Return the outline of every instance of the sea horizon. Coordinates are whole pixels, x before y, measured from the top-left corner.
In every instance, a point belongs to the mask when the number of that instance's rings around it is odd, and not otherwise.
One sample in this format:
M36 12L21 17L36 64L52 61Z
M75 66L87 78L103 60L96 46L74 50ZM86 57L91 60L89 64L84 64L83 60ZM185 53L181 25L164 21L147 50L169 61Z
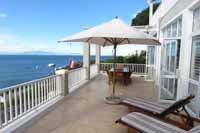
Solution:
M82 62L83 58L83 55L0 55L0 82L0 89L19 84L30 81L36 79L45 77L53 74L55 69L59 67L68 65L70 60L74 60L76 62ZM106 58L111 58L111 56L101 56L101 60L108 59ZM52 63L56 65L54 68L49 68L48 65ZM91 60L95 60L95 55L91 55Z

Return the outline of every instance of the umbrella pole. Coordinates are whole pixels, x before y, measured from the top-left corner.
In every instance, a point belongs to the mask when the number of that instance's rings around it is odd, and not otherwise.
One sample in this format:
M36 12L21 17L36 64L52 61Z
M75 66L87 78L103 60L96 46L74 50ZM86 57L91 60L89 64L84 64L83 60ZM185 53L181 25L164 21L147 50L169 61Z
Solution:
M114 44L114 49L113 62L113 70L114 68L113 73L113 91L112 96L114 99L115 95L115 91L116 77L116 71L115 73L116 65L116 52L117 44Z
M114 68L113 73L113 77L112 82L113 80L113 86L112 90L113 88L111 96L105 98L106 103L109 104L120 104L122 100L120 97L115 96L115 89L116 85L115 87L116 83L116 70L115 72L116 66L116 52L117 44L118 43L114 44L114 48L113 61L113 70Z

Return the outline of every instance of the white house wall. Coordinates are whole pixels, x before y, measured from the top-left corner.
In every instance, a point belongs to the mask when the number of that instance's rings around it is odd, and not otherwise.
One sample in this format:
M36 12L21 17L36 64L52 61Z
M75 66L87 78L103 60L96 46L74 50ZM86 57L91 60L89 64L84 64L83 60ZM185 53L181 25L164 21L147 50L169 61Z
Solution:
M153 26L157 25L157 22L159 18L163 17L163 15L165 15L170 9L178 0L162 0L162 3L158 8L154 14L152 19L151 20L150 25Z
M162 3L158 9L155 13L153 17L153 19L151 19L150 26L153 26L157 28L157 34L158 38L162 44L163 39L162 30L165 26L166 26L172 22L178 17L182 16L182 30L181 41L180 56L179 69L177 74L179 78L178 87L177 98L179 98L188 94L188 88L190 69L191 57L192 37L193 17L193 13L192 9L198 5L200 5L200 0L162 0ZM156 80L155 82L158 87L160 83L160 69L162 57L161 58L162 47L157 47L156 50L156 76Z
M196 0L179 0L173 5L175 6L171 7L169 11L167 12L166 13L162 18L160 23L161 27L163 27L172 21L169 21L174 19L172 18L175 18L183 13L184 10L188 10L188 8L194 1L198 1Z
M167 8L171 9L171 10L167 12L164 12L167 14L163 14L163 12L156 11L157 14L154 14L157 15L152 17L163 16L163 18L157 18L157 20L154 17L154 21L157 21L156 24L156 25L158 32L157 31L159 41L162 43L163 40L162 33L161 29L165 28L163 27L170 23L178 17L182 15L183 18L182 23L183 27L182 25L181 51L180 56L180 77L184 77L181 79L184 81L189 80L184 78L189 76L190 59L191 43L192 23L192 12L190 10L191 6L196 2L200 0L181 0L174 2L174 3L174 5L170 4L170 2L168 4L168 1L162 1L163 3L161 4L159 9L161 10L162 9L166 6L167 7L167 5L171 5L172 6ZM156 75L157 79L156 82L157 87L160 83L160 73L161 59L162 61L161 55L162 49L161 47L157 47L156 54ZM159 16L158 14L159 12L160 14ZM172 2L173 3L171 0L168 0ZM188 26L183 26L185 25L187 25ZM183 8L180 7L183 6ZM191 20L191 21L187 21L190 20Z

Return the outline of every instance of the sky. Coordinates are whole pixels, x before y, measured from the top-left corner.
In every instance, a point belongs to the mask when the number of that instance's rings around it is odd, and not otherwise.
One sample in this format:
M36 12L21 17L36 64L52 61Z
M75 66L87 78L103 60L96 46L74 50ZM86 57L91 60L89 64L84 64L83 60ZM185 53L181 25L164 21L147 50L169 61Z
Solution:
M24 52L36 51L40 51L53 53L58 54L82 54L83 51L81 43L66 43L58 44L57 41L64 37L80 31L87 27L92 27L105 22L112 20L116 15L127 23L127 24L131 24L131 19L140 11L148 6L147 0L0 0L0 54L12 54ZM147 48L144 46L127 45L125 46L119 46L117 50L117 55L127 55L135 52L135 50L142 50ZM112 55L112 47L102 48L102 55ZM95 45L92 45L91 54L95 54Z

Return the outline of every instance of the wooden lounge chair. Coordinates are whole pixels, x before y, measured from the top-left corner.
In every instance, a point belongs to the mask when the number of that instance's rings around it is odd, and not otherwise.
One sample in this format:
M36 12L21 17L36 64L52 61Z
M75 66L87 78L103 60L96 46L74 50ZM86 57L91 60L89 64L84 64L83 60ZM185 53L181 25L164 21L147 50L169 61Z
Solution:
M116 123L120 123L128 127L128 132L131 133L139 132L146 133L200 133L200 126L197 126L188 131L186 130L184 130L172 125L159 120L144 114L138 112L134 112L125 116L120 118L120 119L116 121Z
M141 112L159 118L175 125L179 125L182 128L186 129L190 128L194 126L194 122L196 119L190 116L190 115L186 109L186 107L185 106L190 103L193 98L196 97L193 95L191 95L187 97L179 100L176 102L170 105L165 105L148 101L143 99L137 98L127 98L122 101L122 104L124 104L128 106L129 108L129 112ZM182 121L181 123L177 121L173 120L168 117L169 115L170 114L174 114L180 117ZM185 113L182 113L183 112ZM199 123L199 120L198 121Z
M123 69L124 67L124 65L122 64L117 64L116 69Z

